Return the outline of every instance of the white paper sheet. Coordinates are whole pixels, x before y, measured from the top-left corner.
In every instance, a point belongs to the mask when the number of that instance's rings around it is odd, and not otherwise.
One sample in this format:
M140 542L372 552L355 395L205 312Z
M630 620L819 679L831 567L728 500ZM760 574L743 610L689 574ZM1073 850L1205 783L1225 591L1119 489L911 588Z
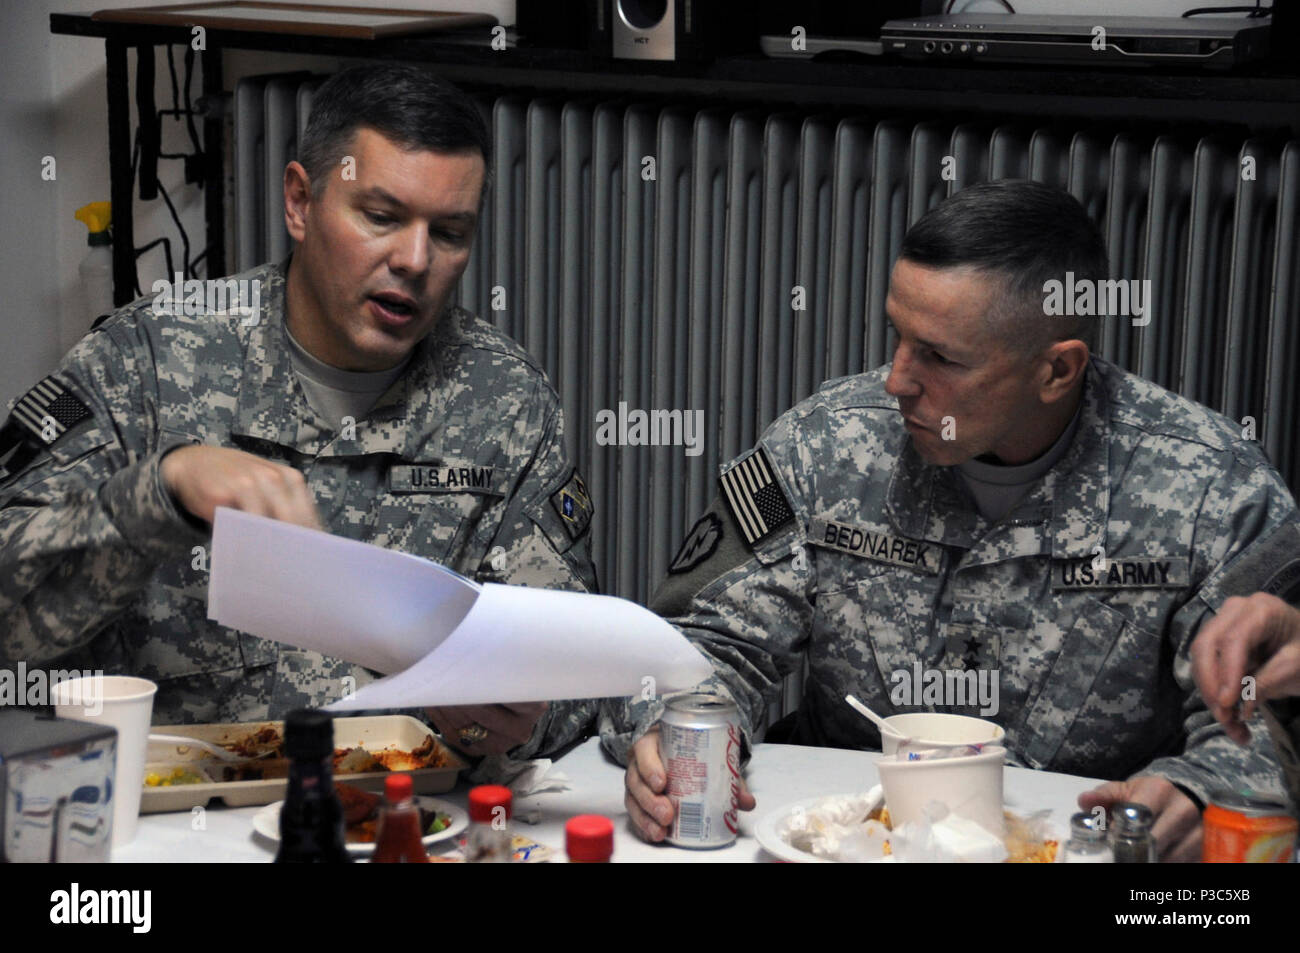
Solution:
M226 508L219 508L215 515L210 567L208 616L223 625L349 661L383 673L399 672L419 660L449 636L474 604L479 586L446 568L414 556Z
M341 710L519 702L669 692L691 688L712 673L711 665L676 629L642 606L615 597L476 583L428 560L221 507L214 518L208 616L223 625L355 663L391 676L365 686L330 708Z

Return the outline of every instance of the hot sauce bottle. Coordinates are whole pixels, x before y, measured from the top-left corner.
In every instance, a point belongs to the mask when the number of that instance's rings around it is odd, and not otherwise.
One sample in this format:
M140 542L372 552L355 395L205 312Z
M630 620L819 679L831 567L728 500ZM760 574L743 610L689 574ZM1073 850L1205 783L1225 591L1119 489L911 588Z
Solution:
M430 863L429 858L422 842L420 823L420 811L413 799L413 784L409 774L389 774L385 781L385 804L381 811L376 838L376 847L371 859L371 863Z

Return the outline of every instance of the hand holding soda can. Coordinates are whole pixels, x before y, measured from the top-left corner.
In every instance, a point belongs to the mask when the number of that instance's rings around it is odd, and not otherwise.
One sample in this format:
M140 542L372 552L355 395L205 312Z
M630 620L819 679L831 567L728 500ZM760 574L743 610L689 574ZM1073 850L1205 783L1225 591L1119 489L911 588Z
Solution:
M741 733L737 706L732 701L718 695L692 694L670 700L660 723L660 755L667 777L665 793L674 804L674 818L666 840L676 846L694 848L714 848L729 845L737 839L739 802L742 785L740 770Z

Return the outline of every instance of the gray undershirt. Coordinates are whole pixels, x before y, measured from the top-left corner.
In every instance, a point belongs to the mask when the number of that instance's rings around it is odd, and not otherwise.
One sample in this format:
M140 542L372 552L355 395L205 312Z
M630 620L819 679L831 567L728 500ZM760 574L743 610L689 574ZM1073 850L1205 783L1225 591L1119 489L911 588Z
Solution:
M362 418L404 372L410 359L409 355L397 367L377 372L352 372L339 369L320 361L305 350L286 328L292 364L312 409L324 420L341 429L343 417L351 417L354 421Z
M1003 465L972 459L956 466L960 476L974 497L981 515L986 519L995 522L1003 518L1065 454L1076 432L1082 406L1080 401L1080 407L1060 436L1046 452L1030 462L1019 465Z

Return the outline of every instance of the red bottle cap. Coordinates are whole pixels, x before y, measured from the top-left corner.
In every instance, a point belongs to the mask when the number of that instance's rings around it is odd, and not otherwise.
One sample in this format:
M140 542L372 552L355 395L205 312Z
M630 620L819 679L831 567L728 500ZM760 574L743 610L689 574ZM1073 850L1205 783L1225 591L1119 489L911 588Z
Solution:
M509 789L500 785L481 785L471 789L469 793L469 814L472 821L484 823L490 823L495 820L494 809L504 806L506 819L511 818L512 795Z
M413 783L410 775L402 773L394 773L387 776L385 780L385 796L390 803L396 804L402 801L411 799L413 794Z
M577 862L607 862L613 854L614 826L611 820L603 816L589 814L572 817L566 824L566 851L570 860Z

